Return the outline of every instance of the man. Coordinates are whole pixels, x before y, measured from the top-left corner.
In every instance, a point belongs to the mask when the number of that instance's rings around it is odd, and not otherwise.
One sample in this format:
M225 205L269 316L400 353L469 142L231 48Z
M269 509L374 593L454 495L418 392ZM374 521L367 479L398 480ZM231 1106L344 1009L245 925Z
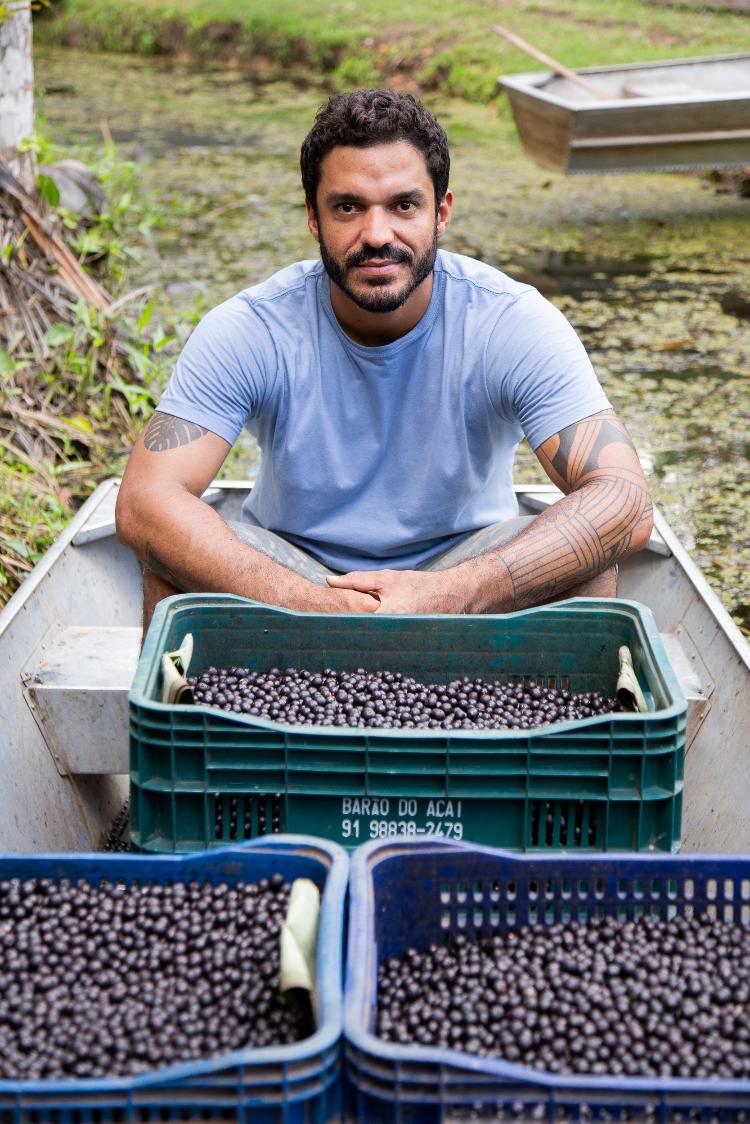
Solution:
M319 244L321 261L297 263L212 310L196 329L180 357L158 409L133 451L116 505L118 534L144 562L144 613L147 624L157 599L177 591L225 591L300 610L418 613L507 612L567 595L615 596L615 562L646 543L652 524L649 492L633 444L609 405L573 328L539 293L472 259L436 249L452 215L447 136L416 98L386 89L333 96L319 112L300 154L309 228ZM243 510L243 523L230 525L200 499L245 424L263 452L259 478ZM515 447L524 433L549 477L566 495L534 520L518 521L511 474Z

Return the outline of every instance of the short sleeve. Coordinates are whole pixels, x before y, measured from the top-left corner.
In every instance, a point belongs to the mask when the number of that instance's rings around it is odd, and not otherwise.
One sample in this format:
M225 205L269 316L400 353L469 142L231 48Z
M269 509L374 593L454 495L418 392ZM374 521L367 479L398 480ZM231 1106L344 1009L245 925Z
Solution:
M552 435L592 414L611 408L581 341L563 314L535 290L529 288L499 318L489 339L485 365L488 395L495 411L501 416L520 425L532 449L536 449Z
M267 328L246 298L241 293L210 311L193 331L178 359L158 407L161 411L200 425L233 444L247 421L256 415L273 384L276 364L275 353Z

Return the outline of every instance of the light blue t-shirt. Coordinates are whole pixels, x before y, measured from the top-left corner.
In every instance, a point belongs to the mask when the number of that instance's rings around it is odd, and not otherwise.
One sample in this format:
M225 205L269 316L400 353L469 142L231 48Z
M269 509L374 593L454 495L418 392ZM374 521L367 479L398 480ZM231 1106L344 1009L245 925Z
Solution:
M262 449L259 477L243 509L243 520L276 531L336 570L413 567L453 545L468 533L518 513L511 482L514 451L524 433L533 449L559 430L609 406L582 345L564 316L536 291L471 258L440 251L436 260L431 304L411 332L385 346L367 347L348 339L332 311L329 280L319 260L294 264L213 309L195 329L178 360L158 409L203 426L233 444L245 425Z

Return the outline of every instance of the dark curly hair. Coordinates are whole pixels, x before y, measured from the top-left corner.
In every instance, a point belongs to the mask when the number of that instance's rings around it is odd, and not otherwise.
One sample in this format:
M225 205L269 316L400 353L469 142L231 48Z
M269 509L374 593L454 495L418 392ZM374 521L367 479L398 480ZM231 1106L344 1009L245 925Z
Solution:
M300 159L302 182L306 198L315 210L322 159L336 146L364 147L406 139L423 153L435 188L436 206L448 190L450 159L446 133L432 114L412 94L402 94L390 89L366 89L331 96L326 104L318 110L313 127L302 143Z

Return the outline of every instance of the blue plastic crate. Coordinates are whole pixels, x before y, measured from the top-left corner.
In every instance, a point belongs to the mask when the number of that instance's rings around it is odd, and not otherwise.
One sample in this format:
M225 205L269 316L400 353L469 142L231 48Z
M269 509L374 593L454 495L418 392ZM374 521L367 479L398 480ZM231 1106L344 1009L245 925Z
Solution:
M394 840L362 846L352 856L350 880L350 920L344 1018L345 1052L351 1120L395 1124L433 1124L450 1121L561 1120L738 1121L750 1119L750 1080L561 1076L497 1059L491 1060L454 1050L420 1046L399 1046L374 1036L378 964L411 946L421 949L461 932L471 938L522 926L609 916L632 920L647 914L665 919L691 911L744 925L750 923L750 857L619 854L573 856L550 853L524 857L481 846L432 839L421 841Z
M187 1062L130 1077L32 1081L0 1081L0 1124L137 1124L154 1121L232 1121L241 1124L324 1124L338 1113L341 1091L341 992L343 924L348 870L347 854L335 844L307 836L262 837L246 845L188 856L152 856L81 854L0 856L0 879L21 878L84 879L94 884L103 880L163 884L187 880L230 883L253 881L279 873L287 880L305 876L315 882L322 892L314 1005L317 1029L313 1035L293 1045L240 1050L205 1060Z

